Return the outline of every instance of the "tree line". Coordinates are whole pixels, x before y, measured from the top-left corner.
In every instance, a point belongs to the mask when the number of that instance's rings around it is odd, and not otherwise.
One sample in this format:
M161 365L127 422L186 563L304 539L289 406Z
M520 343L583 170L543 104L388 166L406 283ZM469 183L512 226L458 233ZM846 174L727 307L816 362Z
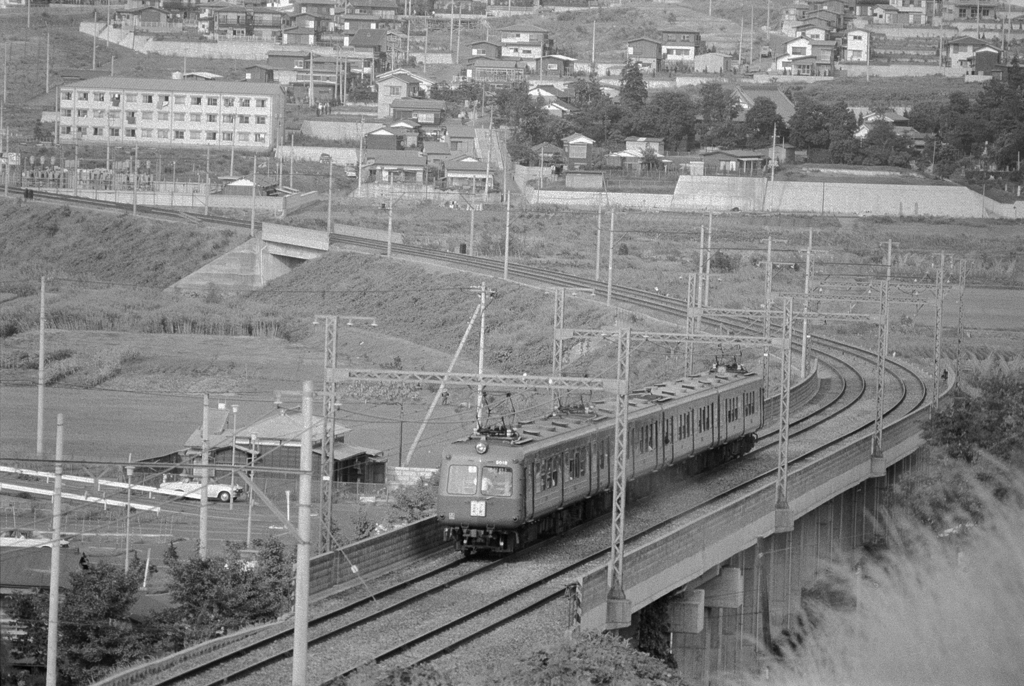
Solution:
M964 92L953 92L946 102L928 101L914 105L909 115L909 125L929 138L923 147L901 134L887 121L876 121L862 137L855 136L862 124L843 101L826 105L807 94L791 92L796 112L786 123L779 114L773 100L758 97L744 113L731 89L723 82L705 82L693 92L679 89L649 91L638 64L630 61L621 72L617 99L605 92L596 76L577 77L571 85L573 110L560 118L545 112L542 99L530 97L527 84L519 83L500 89L490 100L494 107L495 124L510 126L509 153L520 162L536 162L531 146L544 142L561 146L563 138L576 132L593 139L598 147L611 151L623 149L627 136L663 137L666 152L682 153L695 147L762 148L770 146L773 138L816 153L814 158L836 164L896 166L930 171L945 179L981 168L1016 168L1018 156L1024 155L1024 69L1015 61L1006 71L1006 80L989 80L973 100ZM453 99L479 97L479 86L449 90ZM1021 178L1020 170L1009 178Z

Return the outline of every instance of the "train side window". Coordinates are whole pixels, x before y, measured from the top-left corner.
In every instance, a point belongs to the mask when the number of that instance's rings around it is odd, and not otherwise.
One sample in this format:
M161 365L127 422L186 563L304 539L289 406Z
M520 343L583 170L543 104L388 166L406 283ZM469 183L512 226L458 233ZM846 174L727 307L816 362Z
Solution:
M477 488L477 466L473 465L453 465L449 467L448 473L447 492L452 495L472 495L476 494Z

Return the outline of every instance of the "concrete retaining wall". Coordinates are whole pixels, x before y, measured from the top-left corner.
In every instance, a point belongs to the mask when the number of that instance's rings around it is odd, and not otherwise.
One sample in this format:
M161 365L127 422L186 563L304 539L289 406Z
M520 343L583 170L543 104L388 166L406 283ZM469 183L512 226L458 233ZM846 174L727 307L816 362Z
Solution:
M873 64L869 67L864 64L843 63L839 68L849 77L863 77L870 71L870 77L901 77L935 75L951 78L962 78L969 72L966 68L951 66L941 66L936 63L930 64Z
M303 120L301 127L301 133L325 140L358 141L361 136L380 128L386 124L377 119L375 111L362 122L353 122L318 120Z

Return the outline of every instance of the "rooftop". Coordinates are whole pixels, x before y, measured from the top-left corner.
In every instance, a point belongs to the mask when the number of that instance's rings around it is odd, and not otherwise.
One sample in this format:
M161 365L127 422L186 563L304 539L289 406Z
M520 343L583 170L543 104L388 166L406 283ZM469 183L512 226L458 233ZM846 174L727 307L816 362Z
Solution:
M256 83L245 81L217 81L120 77L108 77L110 76L83 80L69 85L79 89L94 89L175 92L191 92L214 93L229 95L256 95L277 96L283 93L280 84Z

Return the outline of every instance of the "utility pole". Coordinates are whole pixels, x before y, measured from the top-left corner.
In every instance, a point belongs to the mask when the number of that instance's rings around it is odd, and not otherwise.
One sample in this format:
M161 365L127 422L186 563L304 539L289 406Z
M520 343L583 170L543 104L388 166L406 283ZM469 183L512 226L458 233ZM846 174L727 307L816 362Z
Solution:
M505 190L506 198L506 222L505 231L504 254L503 277L506 281L508 280L509 268L510 231L510 206L511 194L506 184Z
M471 205L470 208L470 224L469 239L468 252L471 257L474 253L475 218L475 206ZM389 219L390 221L390 214Z
M801 379L806 378L806 362L808 342L808 310L810 287L810 282L811 260L813 237L813 229L809 230L808 244L805 259L805 270L803 311L802 326L801 349Z
M131 484L134 468L131 464L131 453L129 453L128 460L129 464L126 468L127 496L126 494L125 545L124 573L128 574L130 567L130 553L131 549L130 540L131 495L132 493Z
M63 413L57 416L56 448L54 464L55 477L52 504L52 525L49 594L46 673L45 686L56 686L58 678L57 662L59 617L60 541L62 506L62 497Z
M97 12L94 8L93 34L92 53L92 64L91 68L95 71L97 68L97 64L96 60L97 56L97 36L99 31L98 26L98 19Z
M891 238L887 243L886 266L885 278L882 284L879 302L879 314L877 344L875 420L871 446L870 465L870 476L875 477L885 476L884 451L882 426L884 411L884 388L885 364L888 351L888 319L888 293L891 276L893 242Z
M601 205L598 205L597 212L596 246L595 265L595 272L594 281L600 281L601 253L601 241L602 219L602 209Z
M257 165L257 156L254 154L253 167L252 191L251 200L250 227L250 238L255 237L255 224L256 202L256 187ZM259 258L262 259L262 254Z
M393 195L389 195L388 212L387 244L386 256L390 258L392 255L393 215ZM472 206L471 208L471 223L472 221Z
M50 33L47 32L46 52L45 73L45 92L48 94L50 90Z
M476 426L478 430L482 428L483 416L484 394L484 386L483 382L484 366L486 321L486 299L487 295L486 282L482 282L480 294L480 332L478 358L478 371L481 381L477 385Z
M45 375L45 330L46 326L45 309L45 290L46 280L45 275L41 277L40 296L39 337L39 351L37 385L37 421L36 460L43 460L44 401Z
M134 156L132 206L132 211L133 215L137 216L137 200L138 188L139 166L139 162L138 158L139 154L138 146L138 142L136 142ZM209 168L207 168L207 179L209 179ZM208 156L207 167L209 167L209 158ZM207 150L209 157L209 147Z
M591 62L591 74L596 75L597 68L596 67L596 19L592 21L592 39Z
M608 246L607 284L606 289L606 306L610 307L612 303L613 267L614 228L615 230L615 209L613 205L610 212L610 222Z
M307 686L308 621L309 615L311 541L312 443L312 381L304 381L302 395L303 429L300 452L298 535L296 562L292 686Z
M201 559L208 559L208 532L209 506L208 497L209 473L207 467L209 463L209 393L203 393L203 402L202 434L201 471L200 515L199 524L199 555Z
M940 363L941 357L943 304L945 269L945 254L941 252L936 277L935 333L934 338L933 371L933 384L931 406L931 411L933 416L938 412L939 406L940 384Z
M328 191L327 218L327 231L330 235L333 231L332 217L333 181L333 159L329 157L328 164L329 168Z

